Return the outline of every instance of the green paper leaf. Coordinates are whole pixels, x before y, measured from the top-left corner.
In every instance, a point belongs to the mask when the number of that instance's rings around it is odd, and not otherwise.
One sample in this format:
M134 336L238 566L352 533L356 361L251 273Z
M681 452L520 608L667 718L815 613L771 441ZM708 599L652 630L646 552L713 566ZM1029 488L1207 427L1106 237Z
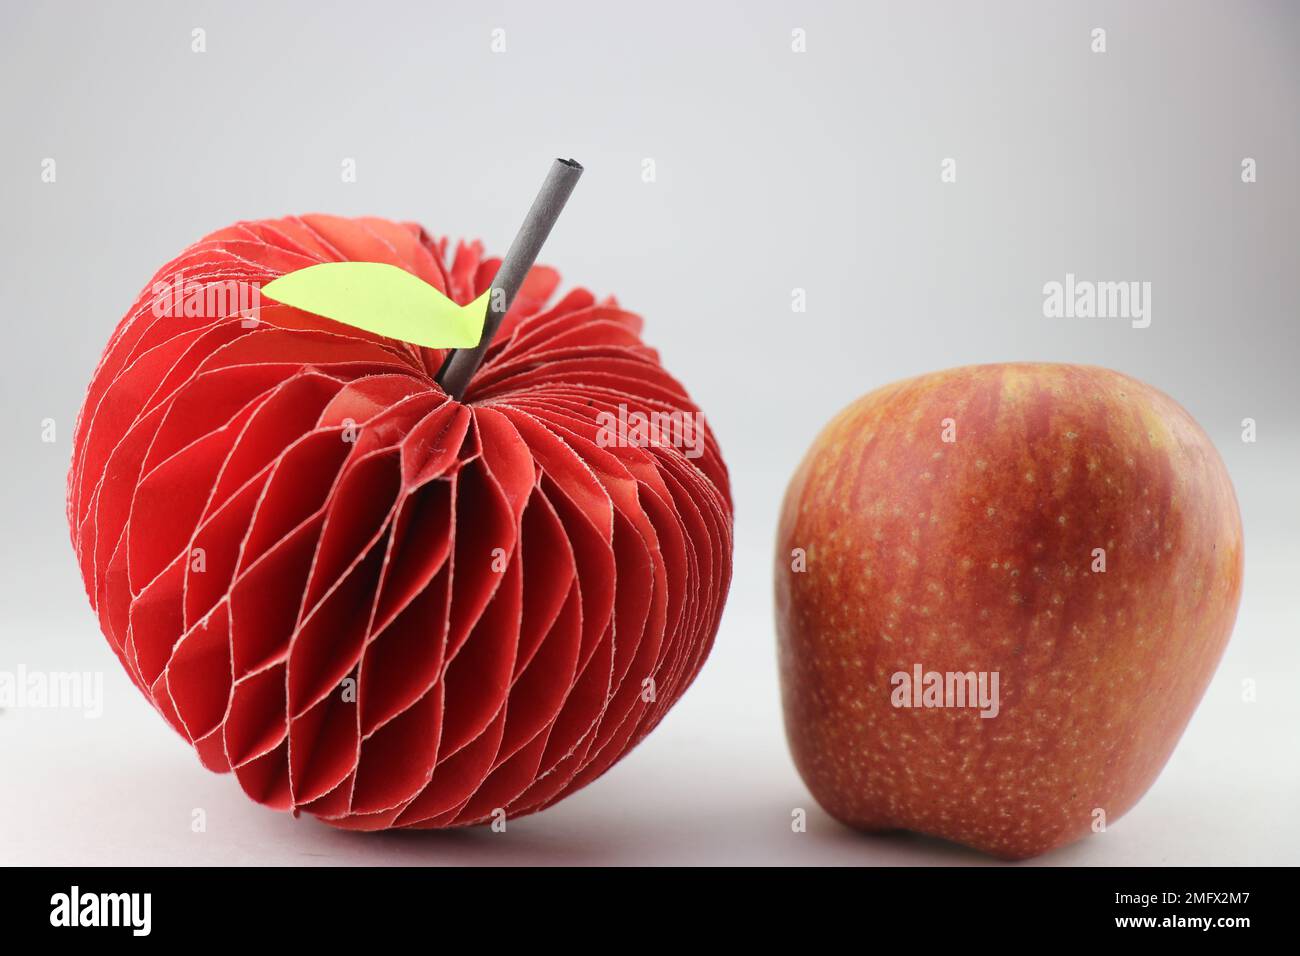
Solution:
M362 330L430 348L473 348L481 340L491 289L463 307L420 278L394 265L368 262L341 262L318 264L283 275L259 290L267 298Z

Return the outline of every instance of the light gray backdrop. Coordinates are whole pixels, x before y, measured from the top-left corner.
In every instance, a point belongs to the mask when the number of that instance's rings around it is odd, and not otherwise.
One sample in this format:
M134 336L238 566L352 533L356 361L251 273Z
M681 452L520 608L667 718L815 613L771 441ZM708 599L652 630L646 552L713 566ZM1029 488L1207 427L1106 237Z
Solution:
M15 709L0 715L0 862L336 861L529 862L981 862L981 857L924 839L861 839L832 823L811 803L786 754L778 707L770 592L772 535L783 485L818 428L845 403L888 380L963 363L1031 359L1105 364L1170 392L1204 424L1233 473L1247 529L1247 580L1236 636L1189 732L1150 795L1108 833L1047 857L1045 863L1300 863L1300 659L1296 289L1300 227L1300 5L1283 3L606 3L371 3L9 3L0 20L0 268L6 359L0 385L8 432L0 478L0 667L105 670L105 717ZM356 837L252 807L231 778L208 775L120 674L86 605L68 544L62 498L73 423L89 376L114 324L156 268L200 235L236 220L310 211L391 216L505 249L553 155L576 156L588 169L543 256L572 282L610 293L647 318L646 336L706 410L733 472L737 520L736 580L715 652L697 683L652 738L601 781L544 815L510 823L509 835ZM1138 330L1122 319L1045 319L1042 285L1065 277L1152 282L1151 327ZM790 832L794 807L810 809L809 833ZM194 807L207 810L208 832L190 832ZM1240 440L1244 417L1257 420L1258 442ZM805 289L807 312L792 313L792 290ZM53 418L57 441L41 442L41 421ZM1255 159L1257 182L1242 182L1243 159ZM346 158L356 160L357 182L341 182ZM1257 701L1242 702L1243 680L1256 681ZM946 158L955 160L956 182L940 181ZM1106 52L1093 52L1095 27L1106 30ZM194 29L205 30L206 52L192 52ZM44 160L55 159L56 182L42 182Z

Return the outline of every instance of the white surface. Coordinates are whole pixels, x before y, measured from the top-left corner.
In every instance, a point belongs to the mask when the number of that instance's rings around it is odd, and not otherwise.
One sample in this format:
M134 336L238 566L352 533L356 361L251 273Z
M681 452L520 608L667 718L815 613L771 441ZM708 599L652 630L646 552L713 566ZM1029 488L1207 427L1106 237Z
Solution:
M0 749L6 774L0 795L0 863L88 865L153 864L431 864L444 865L593 864L986 865L996 861L948 843L912 836L875 837L854 833L827 817L810 798L787 756L780 719L766 568L766 549L740 555L740 575L716 649L698 681L653 735L601 779L544 813L509 822L503 834L487 830L366 834L339 832L304 815L297 820L250 803L232 776L210 774L141 698L104 646L91 655L67 653L70 646L32 628L19 644L29 666L53 670L89 666L88 657L105 670L105 712L97 721L64 711L11 710L0 715ZM1260 554L1248 565L1245 603L1230 648L1186 735L1148 796L1107 831L1033 861L1028 865L1300 864L1300 770L1295 739L1300 722L1298 645L1281 648L1277 636L1296 632L1297 612L1289 598L1300 567ZM90 613L61 627L78 629L78 642L100 643ZM791 811L808 810L808 832L791 832ZM1242 702L1241 680L1257 679L1258 701ZM195 807L206 811L207 832L190 831Z

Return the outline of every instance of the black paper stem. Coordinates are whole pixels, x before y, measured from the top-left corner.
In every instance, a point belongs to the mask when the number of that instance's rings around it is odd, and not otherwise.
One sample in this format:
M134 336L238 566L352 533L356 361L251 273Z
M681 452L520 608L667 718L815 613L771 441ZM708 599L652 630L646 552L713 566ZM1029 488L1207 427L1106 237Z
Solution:
M460 349L451 354L438 376L439 383L453 399L459 400L482 361L502 320L532 266L584 168L576 160L556 158L520 229L510 246L494 279L482 336L478 345L472 349Z

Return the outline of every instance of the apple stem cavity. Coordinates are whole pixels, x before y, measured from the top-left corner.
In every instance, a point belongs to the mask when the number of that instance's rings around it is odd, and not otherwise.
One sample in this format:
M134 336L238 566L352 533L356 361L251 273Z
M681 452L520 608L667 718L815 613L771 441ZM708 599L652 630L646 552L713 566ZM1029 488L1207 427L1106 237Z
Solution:
M451 398L460 401L470 381L482 362L503 319L551 231L583 171L582 165L572 159L555 159L525 219L507 252L492 283L488 309L480 342L472 349L460 349L452 352L435 379Z

